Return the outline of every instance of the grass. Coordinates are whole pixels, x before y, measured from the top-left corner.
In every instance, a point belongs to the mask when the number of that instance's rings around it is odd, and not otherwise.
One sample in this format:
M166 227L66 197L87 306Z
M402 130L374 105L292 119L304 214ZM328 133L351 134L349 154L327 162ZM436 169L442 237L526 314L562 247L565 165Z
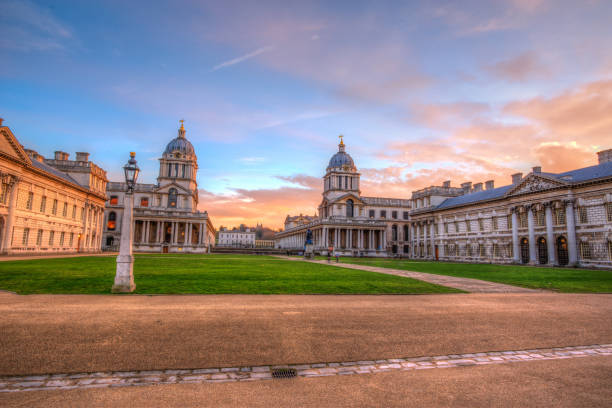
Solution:
M407 260L341 257L340 262L430 273L450 276L472 278L524 287L550 290L568 293L612 293L612 271L569 268L554 268L511 265L477 264L437 262L422 262ZM327 259L322 257L318 259Z
M135 259L134 268L136 293L145 294L410 294L433 293L456 293L461 291L407 278L309 263L281 260L277 258L261 256L238 255L138 254ZM109 294L115 275L115 257L86 257L42 259L0 262L0 289L26 294Z

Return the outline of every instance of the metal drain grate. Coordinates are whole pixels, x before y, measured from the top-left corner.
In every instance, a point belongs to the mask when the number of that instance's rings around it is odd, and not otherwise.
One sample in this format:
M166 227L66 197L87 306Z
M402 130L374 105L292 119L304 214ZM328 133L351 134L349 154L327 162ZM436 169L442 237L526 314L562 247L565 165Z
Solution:
M276 369L272 369L272 377L275 378L289 378L296 377L297 375L297 370L293 368L278 368Z

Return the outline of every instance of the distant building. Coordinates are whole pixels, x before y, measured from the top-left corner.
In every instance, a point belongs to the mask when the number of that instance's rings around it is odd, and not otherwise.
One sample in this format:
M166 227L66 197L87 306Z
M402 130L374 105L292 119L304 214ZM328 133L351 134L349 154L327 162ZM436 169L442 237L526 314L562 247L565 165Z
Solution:
M159 173L156 184L136 184L134 194L134 237L133 250L140 252L170 252L207 253L215 243L215 229L206 211L202 212L197 210L198 198L198 188L196 177L198 167L196 154L192 145L186 138L183 124L181 124L177 137L168 143L160 159ZM122 217L127 186L124 182L109 182L106 192L107 196L103 245L105 250L117 250L120 241Z
M612 268L612 149L599 152L599 165L558 173L543 172L540 167L534 167L529 175L513 174L511 184L496 188L492 180L480 183L467 182L453 188L448 180L440 186L431 186L412 192L411 199L393 199L361 196L359 188L359 173L341 141L338 152L331 158L324 180L323 200L319 207L319 216L315 219L287 217L284 230L275 235L276 248L303 249L307 229L313 232L315 251L325 254L330 246L339 254L366 256L401 256L415 259L491 263L511 263L537 265Z
M256 231L249 229L251 228L237 229L235 228L231 230L225 228L219 231L218 247L231 247L248 248L252 248L256 246Z
M106 172L89 160L89 153L76 152L76 160L70 160L68 153L56 151L53 159L47 159L33 150L24 149L9 128L3 125L0 118L0 178L1 182L0 203L0 254L44 254L90 252L100 251L106 184Z

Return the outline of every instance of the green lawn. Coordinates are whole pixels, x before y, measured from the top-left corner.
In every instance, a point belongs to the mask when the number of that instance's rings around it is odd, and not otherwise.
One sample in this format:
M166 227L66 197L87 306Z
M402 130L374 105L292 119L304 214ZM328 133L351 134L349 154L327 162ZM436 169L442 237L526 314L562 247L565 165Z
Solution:
M147 294L386 294L455 293L460 291L407 278L309 263L281 260L272 257L239 255L218 255L157 254L153 255L136 255L134 269L136 293ZM0 289L26 294L42 293L65 294L110 294L115 272L115 257L92 257L85 257L44 259L0 262Z
M452 276L471 278L532 288L545 289L570 293L594 293L599 292L612 293L612 271L569 268L551 268L514 265L476 264L435 262L422 262L403 260L341 257L340 262L366 265ZM327 259L322 257L318 259Z

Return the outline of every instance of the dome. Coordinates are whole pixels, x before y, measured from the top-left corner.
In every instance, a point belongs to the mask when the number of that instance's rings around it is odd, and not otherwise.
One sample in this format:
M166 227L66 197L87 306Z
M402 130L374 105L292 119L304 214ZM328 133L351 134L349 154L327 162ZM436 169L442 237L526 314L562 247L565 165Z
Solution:
M170 154L176 151L178 151L185 155L196 155L192 144L186 139L185 134L185 130L183 125L181 122L181 127L178 132L178 137L169 142L165 149L164 154Z
M339 151L331 157L329 162L328 169L333 168L342 168L348 166L352 170L356 169L354 162L352 158L349 154L345 152L345 146L342 140L339 145Z

